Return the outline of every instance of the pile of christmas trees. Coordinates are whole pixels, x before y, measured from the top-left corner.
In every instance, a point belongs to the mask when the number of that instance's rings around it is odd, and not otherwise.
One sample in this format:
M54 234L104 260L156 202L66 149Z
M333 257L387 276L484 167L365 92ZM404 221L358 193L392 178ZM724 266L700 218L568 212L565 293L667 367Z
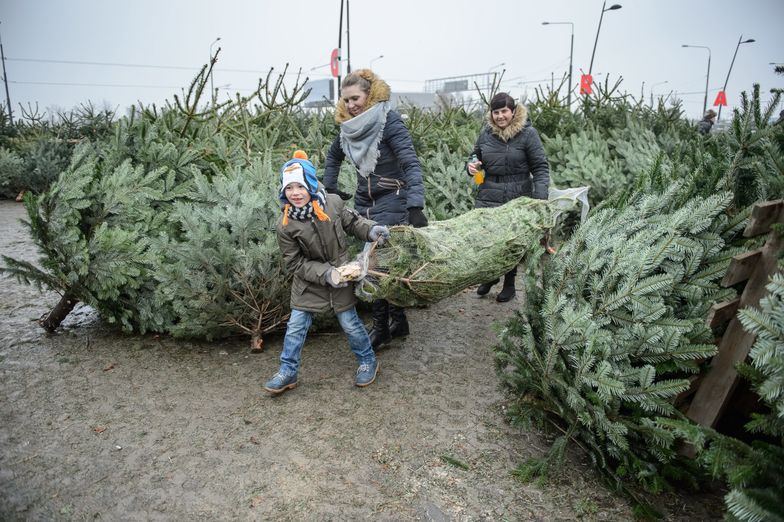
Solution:
M747 247L740 235L753 200L784 198L780 179L784 176L784 128L769 123L778 103L778 96L762 111L757 87L749 100L745 95L728 132L679 148L665 161L657 160L626 189L615 193L571 236L545 265L542 281L530 274L527 287L528 306L504 326L497 351L498 373L516 400L511 416L519 423L534 420L556 433L554 445L544 458L530 460L517 471L525 478L551 474L562 462L566 445L575 444L587 453L599 472L645 507L635 483L654 493L671 486L673 480L705 479L708 474L725 478L733 489L726 497L728 509L738 520L783 520L784 489L776 478L784 464L784 432L781 421L784 313L781 297L781 277L775 278L760 311L741 311L742 322L760 336L745 371L771 412L754 418L746 428L769 437L750 445L690 422L674 405L676 396L690 387L688 378L698 372L714 352L713 333L704 324L710 304L730 298L732 290L718 287L732 256ZM676 449L685 440L699 453L696 462L683 458Z
M262 82L255 94L262 103L251 109L251 98L239 98L199 111L199 101L208 77L204 69L182 100L176 96L174 105L136 109L116 123L114 133L109 140L87 141L78 145L68 166L44 194L26 196L30 232L43 255L39 266L4 256L6 272L28 282L60 292L60 302L40 323L53 331L79 301L94 306L105 320L120 324L126 331L154 331L186 336L212 337L240 332L252 335L255 346L261 342L261 334L284 324L288 313L287 275L283 272L273 226L279 214L277 168L289 154L290 136L300 132L290 114L301 98L301 87L283 96L276 87ZM269 129L281 131L270 136Z
M614 483L630 492L629 477L655 491L666 486L668 478L696 470L674 450L682 438L702 450L699 460L736 487L728 498L729 508L738 518L761 521L783 505L781 487L771 479L782 466L781 383L782 280L772 281L771 296L759 312L744 311L744 322L760 334L748 373L772 411L751 426L770 435L776 443L750 446L692 425L673 406L673 399L715 349L703 321L708 307L727 296L716 284L736 250L747 207L757 200L784 197L784 132L767 124L778 101L761 111L758 88L735 115L730 130L703 138L684 120L679 107L646 107L604 86L574 111L552 91L529 104L534 126L542 132L556 187L589 185L596 212L570 236L567 229L558 253L545 265L542 283L530 274L525 307L504 328L497 348L499 373L516 400L515 420L537 419L561 433L548 457L522 467L520 473L544 473L558 464L568 442L579 444ZM282 268L273 225L279 214L277 169L295 148L307 148L318 168L337 130L330 112L308 113L296 107L303 97L299 83L291 90L268 76L251 97L203 104L209 70L205 67L184 95L163 107L141 107L75 146L65 169L43 150L37 162L62 172L46 191L26 198L30 231L43 256L37 265L5 257L4 272L59 292L63 299L41 323L52 330L80 300L126 330L203 337L248 333L257 347L264 333L284 325L288 314L288 276ZM525 267L535 267L543 229L552 225L552 207L525 199L495 211L470 211L474 189L463 168L486 112L446 106L435 115L408 108L408 123L423 167L431 225L427 230L394 229L388 247L379 251L365 288L371 298L381 296L406 305L437 301L459 289L500 275L526 255ZM0 164L17 176L30 156L11 148L3 132ZM355 177L346 164L339 188L352 193Z

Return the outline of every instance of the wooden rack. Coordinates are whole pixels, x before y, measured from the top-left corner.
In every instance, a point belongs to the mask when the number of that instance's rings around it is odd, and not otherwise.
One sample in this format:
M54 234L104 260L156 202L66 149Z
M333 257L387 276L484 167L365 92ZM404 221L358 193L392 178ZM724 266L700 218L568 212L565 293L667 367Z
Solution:
M758 307L760 301L767 293L766 287L771 277L778 269L779 254L784 243L784 235L771 230L771 225L784 222L784 200L757 203L753 208L751 218L744 232L744 237L753 237L768 233L768 238L763 247L734 257L721 283L725 288L747 281L739 297L733 300L715 304L708 315L707 325L712 328L729 322L720 340L718 351L706 372L692 386L696 391L686 414L693 421L705 426L714 427L723 414L739 380L735 365L746 360L756 336L744 329L736 314L738 310L750 306Z

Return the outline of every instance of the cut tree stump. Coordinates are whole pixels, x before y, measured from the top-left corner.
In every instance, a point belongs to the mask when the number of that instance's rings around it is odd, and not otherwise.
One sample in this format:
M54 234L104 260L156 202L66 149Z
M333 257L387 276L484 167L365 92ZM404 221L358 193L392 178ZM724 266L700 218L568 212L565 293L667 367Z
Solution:
M54 332L65 318L73 309L79 300L73 297L70 293L65 293L55 307L47 314L39 319L39 324L50 333Z

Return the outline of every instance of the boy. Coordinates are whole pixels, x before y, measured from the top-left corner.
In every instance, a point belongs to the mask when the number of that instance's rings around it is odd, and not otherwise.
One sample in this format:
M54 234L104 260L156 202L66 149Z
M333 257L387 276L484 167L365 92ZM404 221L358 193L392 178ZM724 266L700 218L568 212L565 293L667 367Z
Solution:
M280 201L284 204L283 213L277 224L277 237L287 271L293 274L290 305L291 311L280 359L280 369L264 386L265 390L275 396L297 386L301 353L314 313L333 309L358 361L354 384L362 388L374 382L378 371L378 365L368 334L356 311L353 283L341 282L334 272L336 267L348 261L346 232L362 240L383 242L389 235L388 229L362 217L352 209L346 208L342 199L336 195L327 195L316 179L316 170L303 151L296 151L293 158L284 164L281 171Z

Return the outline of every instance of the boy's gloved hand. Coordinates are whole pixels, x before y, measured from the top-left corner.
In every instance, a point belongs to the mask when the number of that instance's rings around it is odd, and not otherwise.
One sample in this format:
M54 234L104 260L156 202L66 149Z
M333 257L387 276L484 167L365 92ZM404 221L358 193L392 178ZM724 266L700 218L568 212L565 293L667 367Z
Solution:
M390 237L390 233L387 227L382 225L375 225L370 229L369 236L370 241L377 241L379 246L383 245L386 240Z
M335 288L343 288L348 286L348 282L341 282L341 278L335 267L330 267L330 269L325 273L324 278L326 284Z
M416 228L425 227L428 225L428 221L426 217L423 212L422 208L414 207L408 208L408 220L409 224Z

